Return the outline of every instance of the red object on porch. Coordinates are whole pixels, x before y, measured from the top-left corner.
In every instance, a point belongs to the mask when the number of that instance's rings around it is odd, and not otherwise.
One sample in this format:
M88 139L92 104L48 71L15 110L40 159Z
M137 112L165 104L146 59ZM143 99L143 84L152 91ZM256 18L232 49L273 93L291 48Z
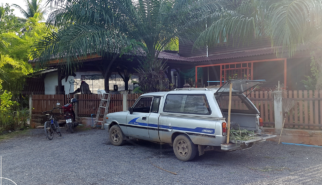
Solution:
M286 89L287 85L287 59L285 58L278 58L276 59L257 60L251 61L237 62L231 63L202 65L196 66L195 69L195 87L197 87L198 75L198 68L220 66L220 86L222 86L222 82L226 82L228 78L231 73L237 72L238 78L243 79L253 80L253 64L257 62L264 62L283 61L284 63L284 89Z

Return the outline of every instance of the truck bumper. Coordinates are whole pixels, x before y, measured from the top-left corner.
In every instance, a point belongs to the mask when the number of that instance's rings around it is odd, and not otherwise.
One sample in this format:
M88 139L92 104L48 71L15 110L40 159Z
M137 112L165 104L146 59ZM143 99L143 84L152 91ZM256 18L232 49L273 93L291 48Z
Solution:
M229 151L240 150L247 149L252 147L254 143L263 142L267 140L268 139L276 137L276 135L257 135L257 136L250 140L244 141L231 141L230 143L226 144L221 144L221 150L225 151Z

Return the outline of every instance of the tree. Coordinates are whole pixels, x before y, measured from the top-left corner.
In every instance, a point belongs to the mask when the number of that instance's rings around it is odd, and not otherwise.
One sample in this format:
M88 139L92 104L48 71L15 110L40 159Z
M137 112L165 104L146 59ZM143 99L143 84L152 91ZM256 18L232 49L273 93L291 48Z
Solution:
M97 54L103 57L103 60L107 60L111 56L110 62L104 61L104 76L107 81L110 70L113 63L120 53L128 52L132 51L133 54L138 54L139 51L143 51L146 56L145 65L149 65L152 63L147 61L156 61L160 52L171 40L184 34L190 31L190 27L204 17L204 15L219 9L217 4L210 0L140 0L136 1L126 0L114 0L109 1L103 0L75 0L68 3L64 4L62 8L55 11L50 15L47 21L61 28L57 33L53 33L37 46L44 52L39 56L40 62L48 61L51 56L55 56L60 59L66 61L66 66L72 66L73 61L79 61L81 57L85 57L89 54ZM55 1L60 2L60 0Z
M0 34L3 33L9 32L10 31L19 32L23 25L23 24L18 18L14 16L13 12L14 10L10 8L9 4L5 4L0 6Z
M43 0L25 0L26 6L27 4L27 9L23 9L20 5L14 4L12 6L16 7L23 15L25 19L27 19L33 17L34 17L34 15L38 13L40 15L38 15L40 20L43 20L44 16L46 13L46 8L41 5L42 1Z
M20 32L16 32L15 25L12 29L0 34L0 44L2 43L2 46L0 45L0 66L1 72L0 79L4 90L12 91L14 94L18 93L23 88L24 82L24 78L33 71L31 65L27 62L33 59L31 55L32 52L39 52L32 47L36 42L54 30L54 28L45 26L45 23L39 23L38 12L32 18L28 18L23 26L27 30L22 33Z

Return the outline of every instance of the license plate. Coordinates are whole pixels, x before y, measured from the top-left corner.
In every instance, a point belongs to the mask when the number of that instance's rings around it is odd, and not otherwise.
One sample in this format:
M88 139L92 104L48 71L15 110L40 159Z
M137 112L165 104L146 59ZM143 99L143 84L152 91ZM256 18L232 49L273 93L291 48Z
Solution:
M68 119L67 118L66 123L72 123L72 119Z

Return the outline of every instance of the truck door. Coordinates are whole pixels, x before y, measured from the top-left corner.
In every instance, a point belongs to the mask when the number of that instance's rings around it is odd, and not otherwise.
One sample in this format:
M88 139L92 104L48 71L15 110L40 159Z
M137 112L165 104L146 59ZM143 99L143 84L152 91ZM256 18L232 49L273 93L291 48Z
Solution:
M160 141L159 136L158 130L159 124L159 119L160 115L159 110L161 98L162 97L156 96L153 98L151 110L149 117L148 125L148 129L150 140L155 141Z
M132 114L128 113L127 116L127 129L128 135L136 138L143 139L149 139L148 127L148 123L150 111L150 109L152 101L152 97L146 97L142 96L137 102L134 106L133 108L133 112Z

